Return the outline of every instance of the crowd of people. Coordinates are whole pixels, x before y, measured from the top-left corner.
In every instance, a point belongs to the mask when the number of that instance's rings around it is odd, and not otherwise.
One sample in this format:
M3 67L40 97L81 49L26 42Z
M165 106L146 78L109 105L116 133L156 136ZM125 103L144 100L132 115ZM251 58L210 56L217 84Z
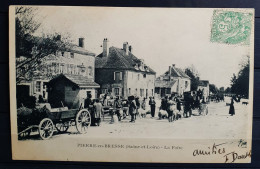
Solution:
M96 126L100 126L102 116L104 120L104 114L109 114L110 118L111 118L110 123L115 123L124 119L128 116L130 116L130 120L129 122L133 123L139 118L145 118L147 114L151 114L151 118L155 118L156 106L156 102L154 97L149 97L149 102L145 97L141 99L135 96L130 96L126 99L117 96L113 98L113 97L106 94L98 99L93 99L90 93L87 97L84 103L84 107L90 110L92 118L92 125ZM191 117L193 109L198 108L200 115L205 108L206 103L205 99L201 96L200 92L193 94L189 92L183 98L176 96L165 97L161 99L161 105L159 106L159 110L158 115L159 119L168 118L168 122L172 122L181 118L182 117Z
M154 97L150 97L149 101L150 109L148 107L146 101L146 97L139 101L139 97L134 96L130 96L126 99L120 98L121 97L117 96L114 98L105 94L104 96L98 99L93 99L92 101L92 97L91 94L88 94L87 97L84 102L84 108L88 109L91 113L92 119L92 125L97 126L99 126L101 122L101 119L107 113L110 115L111 119L110 123L114 123L123 119L124 119L128 116L132 117L131 118L130 122L133 123L135 122L137 118L145 118L148 111L149 112L150 112L152 119L155 115L156 103L154 99Z

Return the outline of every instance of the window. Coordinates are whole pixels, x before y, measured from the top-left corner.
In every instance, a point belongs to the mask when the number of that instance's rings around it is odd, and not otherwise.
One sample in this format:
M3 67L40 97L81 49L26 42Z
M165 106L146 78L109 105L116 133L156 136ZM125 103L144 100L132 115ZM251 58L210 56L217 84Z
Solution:
M140 96L143 97L144 95L144 89L140 89Z
M61 56L64 56L64 52L61 52Z
M140 74L138 74L138 80L140 80Z
M89 76L93 76L93 70L91 66L89 66L88 69L88 74Z
M74 65L72 64L70 64L70 74L73 74L73 69Z
M65 69L63 67L65 66L61 64L60 65L60 73L63 73L63 69Z
M84 73L85 73L86 69L85 68L81 68L81 72Z
M189 87L188 86L188 81L185 81L185 88Z
M86 91L86 96L88 96L92 95L91 91Z
M131 95L131 88L128 89L128 94Z
M74 58L74 53L72 51L70 54L71 58Z
M41 92L41 81L36 81L36 92Z
M114 79L116 82L120 82L118 81L122 80L122 72L114 72Z
M118 96L119 94L119 88L115 88L114 91L115 95Z
M146 74L143 74L143 78L146 78Z
M73 74L77 74L76 67L76 65L73 65Z
M152 97L154 94L154 90L152 88Z
M102 90L102 94L107 94L108 92L107 88L103 88Z

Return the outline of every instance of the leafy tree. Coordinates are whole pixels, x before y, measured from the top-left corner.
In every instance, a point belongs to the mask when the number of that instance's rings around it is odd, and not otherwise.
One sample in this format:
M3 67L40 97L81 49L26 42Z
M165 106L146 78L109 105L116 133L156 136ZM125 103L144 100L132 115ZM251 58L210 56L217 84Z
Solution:
M209 84L209 88L210 92L214 94L218 93L218 88L213 84Z
M241 68L237 76L234 73L233 76L231 79L231 92L246 98L248 98L249 92L249 72L250 68L249 63L249 57L247 57L247 61L241 64Z
M198 87L199 83L199 74L198 72L192 64L191 66L185 69L185 73L191 78L191 91L196 91Z
M225 93L231 93L231 89L232 88L228 87L225 89Z

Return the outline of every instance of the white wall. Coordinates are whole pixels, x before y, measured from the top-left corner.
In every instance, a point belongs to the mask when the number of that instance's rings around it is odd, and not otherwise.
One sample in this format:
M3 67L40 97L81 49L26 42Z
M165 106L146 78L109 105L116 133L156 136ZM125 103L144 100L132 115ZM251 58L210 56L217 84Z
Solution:
M148 97L154 95L154 91L155 75L147 74L145 79L143 76L144 73L131 71L127 71L127 80L126 84L127 90L127 95L128 93L129 88L131 88L131 94L134 95L140 96L140 89L144 89L144 96L146 96L146 89L148 89ZM139 80L138 77L138 73L139 75ZM137 93L136 91L137 88Z

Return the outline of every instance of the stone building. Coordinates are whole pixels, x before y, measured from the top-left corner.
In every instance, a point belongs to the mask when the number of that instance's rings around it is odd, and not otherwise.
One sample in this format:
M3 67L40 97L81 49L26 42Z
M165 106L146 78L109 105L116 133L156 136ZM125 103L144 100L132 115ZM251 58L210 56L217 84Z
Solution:
M155 72L148 66L144 62L144 60L137 58L133 53L133 49L126 41L123 45L123 48L109 47L109 43L108 39L104 39L103 44L103 52L96 57L95 64L95 70L96 82L101 86L99 94L109 94L113 96L119 96L126 97L132 95L143 97L148 97L154 95L154 85L156 72Z
M160 97L168 96L172 94L176 94L180 96L182 96L184 92L188 92L190 91L191 83L190 78L184 71L179 68L175 67L174 63L172 66L169 66L169 70L167 71L162 75L157 78L156 77L155 86L155 93Z
M61 74L68 75L77 76L81 76L91 82L95 82L95 54L85 49L84 38L79 38L79 42L78 45L72 44L68 45L64 50L57 49L56 54L46 56L43 61L41 65L39 65L37 70L33 72L33 76L31 80L24 80L20 82L17 86L17 93L19 92L26 94L24 95L35 96L38 98L41 94L47 102L48 96L48 92L47 87L49 80ZM85 86L86 92L91 93L95 98L96 94L96 90L97 86L93 87L94 86ZM17 63L24 61L24 57L17 58ZM37 46L35 46L33 50L37 50ZM59 40L61 39L61 36L58 36ZM20 71L16 73L21 73Z

